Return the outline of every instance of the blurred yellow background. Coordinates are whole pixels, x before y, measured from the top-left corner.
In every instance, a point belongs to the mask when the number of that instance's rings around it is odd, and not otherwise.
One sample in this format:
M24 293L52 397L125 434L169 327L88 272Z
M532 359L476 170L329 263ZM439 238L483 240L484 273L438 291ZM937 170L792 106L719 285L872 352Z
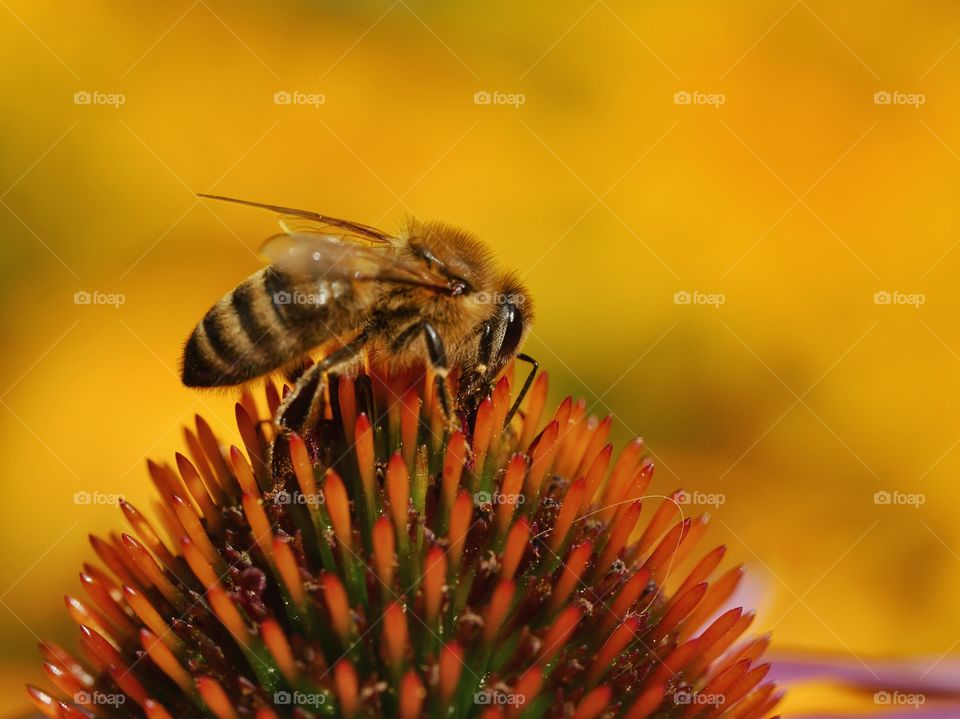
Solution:
M759 628L775 630L775 647L826 650L864 662L887 654L960 654L960 524L957 519L960 419L960 331L956 279L960 264L960 5L942 2L844 3L804 0L760 3L567 1L554 3L273 2L64 3L2 0L0 4L0 278L2 354L0 361L0 455L5 513L0 520L0 640L5 714L26 709L18 683L40 680L37 637L74 642L61 595L80 592L76 571L91 554L85 534L124 524L116 507L75 504L75 492L121 493L148 507L145 456L169 459L181 445L180 425L198 411L231 436L232 398L183 389L175 373L182 341L207 307L260 264L255 248L276 227L267 213L196 200L193 192L212 192L301 207L394 228L406 212L448 220L474 230L523 275L537 300L538 322L527 348L552 375L554 396L583 395L599 414L613 412L618 439L644 435L659 463L656 487L722 494L709 537L751 568ZM76 304L76 292L99 293L91 304Z

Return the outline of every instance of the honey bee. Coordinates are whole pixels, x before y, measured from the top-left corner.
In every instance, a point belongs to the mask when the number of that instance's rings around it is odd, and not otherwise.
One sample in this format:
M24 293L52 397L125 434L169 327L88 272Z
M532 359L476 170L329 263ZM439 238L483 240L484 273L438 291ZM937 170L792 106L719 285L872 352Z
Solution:
M260 250L270 264L251 275L209 309L186 342L182 362L182 382L189 387L218 387L242 384L274 372L304 366L311 354L319 349L324 355L302 372L273 419L280 428L297 429L316 421L322 401L325 372L353 372L365 356L391 374L418 367L432 369L442 410L452 427L462 418L468 425L499 371L514 357L530 363L532 368L507 418L513 417L537 370L537 362L519 351L532 323L532 306L527 292L516 273L497 270L490 250L473 235L443 223L409 220L402 232L391 234L370 226L309 211L213 195L199 196L279 212L282 232L267 239ZM459 370L458 393L453 397L448 377L453 369Z

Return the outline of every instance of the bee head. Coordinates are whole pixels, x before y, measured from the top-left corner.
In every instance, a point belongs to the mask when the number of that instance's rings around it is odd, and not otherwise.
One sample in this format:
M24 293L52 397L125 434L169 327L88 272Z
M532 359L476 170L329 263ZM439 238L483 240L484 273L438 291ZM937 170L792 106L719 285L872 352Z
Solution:
M483 374L492 377L514 358L528 333L532 322L532 307L526 290L515 275L507 274L497 285L500 289L496 291L480 291L475 293L475 297L478 302L489 305L489 316L479 327L479 341L477 357L478 364L487 371Z
M467 294L470 300L486 307L484 319L477 324L475 354L465 367L465 373L461 380L458 401L467 425L472 427L479 405L490 392L496 376L517 354L529 331L533 318L532 307L526 290L515 275L504 275L494 286L499 287L496 291L481 290Z

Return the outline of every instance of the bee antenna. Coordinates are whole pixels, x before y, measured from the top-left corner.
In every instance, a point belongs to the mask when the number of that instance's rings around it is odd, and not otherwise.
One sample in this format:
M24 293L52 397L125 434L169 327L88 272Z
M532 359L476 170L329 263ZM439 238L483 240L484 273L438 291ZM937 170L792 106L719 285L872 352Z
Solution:
M238 204L257 208L281 212L285 212L291 209L280 206L246 200L220 195L204 193L196 193L197 197Z
M521 403L528 391L538 370L539 366L538 362L533 358L523 353L519 353L516 358L522 361L527 362L531 365L531 370L527 376L515 401L504 420L504 427L508 426L513 417L519 409Z

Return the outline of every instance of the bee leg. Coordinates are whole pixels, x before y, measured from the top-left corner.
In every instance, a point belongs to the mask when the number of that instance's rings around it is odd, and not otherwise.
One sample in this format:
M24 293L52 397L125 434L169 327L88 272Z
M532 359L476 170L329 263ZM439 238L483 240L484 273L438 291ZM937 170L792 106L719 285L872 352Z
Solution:
M539 367L538 362L530 356L523 353L516 354L516 359L529 363L531 366L531 370L527 376L513 405L507 415L504 421L504 427L507 427L518 410L521 403L532 384Z
M310 367L312 365L312 361L308 358L304 358L289 366L283 372L285 378L291 386L295 386L297 382Z
M435 381L442 410L448 423L452 426L456 423L456 416L453 409L453 400L448 381L449 369L445 350L442 340L434 327L425 320L421 325L423 331L429 358L435 377Z
M490 374L494 359L493 354L493 329L491 321L483 321L478 329L479 339L476 360L462 375L459 382L457 402L458 408L463 414L466 419L468 426L473 426L480 403L490 392Z
M313 426L318 419L324 392L323 374L352 359L360 352L368 338L364 332L307 369L298 379L293 389L278 407L274 421L281 430L294 430Z

